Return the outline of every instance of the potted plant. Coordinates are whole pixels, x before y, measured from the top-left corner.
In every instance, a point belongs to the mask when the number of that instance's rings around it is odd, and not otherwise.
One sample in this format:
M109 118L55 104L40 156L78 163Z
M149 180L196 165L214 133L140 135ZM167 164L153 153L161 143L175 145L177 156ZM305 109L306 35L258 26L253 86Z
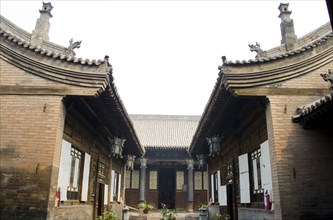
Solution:
M229 220L230 218L228 214L224 215L217 213L213 215L212 218L214 220Z
M146 202L147 201L142 201L144 202L140 202L137 206L138 208L143 210L143 213L148 213L148 210L150 210L154 208L155 208L154 204Z
M109 211L108 211L102 214L104 215L100 216L98 216L97 215L96 220L119 220L119 218L117 214L117 213L112 210L111 210Z
M208 209L208 205L209 206L207 203L203 203L198 206L199 212L200 210L201 209Z
M161 213L162 217L159 219L164 220L176 220L177 210L178 209L174 209L171 213L170 211L166 206L166 204L162 203L161 202L162 209Z

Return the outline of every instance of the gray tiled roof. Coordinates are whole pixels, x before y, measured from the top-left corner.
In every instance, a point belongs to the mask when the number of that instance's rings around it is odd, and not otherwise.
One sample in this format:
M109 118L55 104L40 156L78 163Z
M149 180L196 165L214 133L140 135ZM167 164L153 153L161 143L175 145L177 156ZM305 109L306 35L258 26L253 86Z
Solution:
M244 60L236 60L234 61L225 59L222 64L229 65L245 65L259 63L269 62L280 59L296 55L301 54L306 51L314 48L321 44L325 43L328 39L333 37L333 34L330 22L326 23L315 30L298 39L297 40L298 44L298 48L293 49L295 50L286 51L284 43L274 48L267 50L267 57L262 57L254 59Z
M228 60L224 61L224 64L229 65L249 64L256 63L260 63L272 61L279 59L282 59L287 57L292 56L303 53L305 51L310 50L313 48L314 48L328 40L328 39L333 37L333 32L329 33L319 39L299 48L298 48L294 50L288 51L284 53L272 56L273 57L265 57L256 59L242 60L243 61L238 60L234 61L230 61Z
M302 123L306 125L307 122L316 118L316 116L320 116L330 108L332 109L333 103L333 92L313 102L303 106L297 108L297 112L298 114L293 116L292 118L293 122L300 122L305 121ZM303 119L307 116L306 120Z
M192 116L158 115L129 115L132 121L137 134L139 138L141 144L145 147L157 147L166 148L173 147L189 147L194 134L200 119L200 116Z

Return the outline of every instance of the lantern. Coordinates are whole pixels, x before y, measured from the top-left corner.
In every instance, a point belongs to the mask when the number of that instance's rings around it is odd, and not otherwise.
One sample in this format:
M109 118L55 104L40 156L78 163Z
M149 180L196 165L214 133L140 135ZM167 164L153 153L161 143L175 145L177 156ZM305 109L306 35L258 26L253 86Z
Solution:
M135 157L134 155L127 155L127 157L126 166L128 170L133 170L134 167Z
M216 154L220 155L220 147L221 141L222 139L218 136L214 137L206 138L207 141L209 146L209 156L214 156Z
M126 140L127 139L123 139L116 137L115 137L110 141L111 143L111 155L112 157L116 157L117 159L117 157L122 158L123 145Z
M206 164L206 160L205 162L206 155L202 154L198 154L200 155L196 155L196 156L198 160L198 169L204 169Z

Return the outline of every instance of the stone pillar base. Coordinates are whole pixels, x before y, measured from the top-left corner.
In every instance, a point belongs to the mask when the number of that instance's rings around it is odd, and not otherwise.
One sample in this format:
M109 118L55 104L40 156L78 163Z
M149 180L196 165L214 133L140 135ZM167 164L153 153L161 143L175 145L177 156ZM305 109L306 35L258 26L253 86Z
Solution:
M193 212L194 211L193 208L193 202L188 201L187 208L188 213L189 212Z

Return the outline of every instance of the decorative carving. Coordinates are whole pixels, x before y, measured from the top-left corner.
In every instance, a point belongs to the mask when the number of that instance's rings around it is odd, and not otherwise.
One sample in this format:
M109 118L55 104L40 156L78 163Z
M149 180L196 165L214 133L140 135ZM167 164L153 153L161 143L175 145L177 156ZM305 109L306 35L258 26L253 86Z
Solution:
M158 183L157 176L157 171L150 171L149 185L149 189L157 189L157 181Z
M51 13L51 12L53 8L53 5L52 7L51 2L47 3L44 3L43 1L43 5L41 10L39 11L42 12L46 12Z
M222 61L222 65L218 66L218 70L222 71L223 72L231 72L230 68L224 66L224 65L227 61L227 60L226 56L223 56L221 57Z
M139 189L139 171L135 170L133 170L132 173L132 189Z
M70 44L65 53L66 53L67 56L74 56L77 54L73 51L75 50L73 49L80 48L81 44L82 41L75 41L74 43L72 38L69 42Z
M187 165L187 169L192 169L193 171L194 167L194 160L192 159L188 159L187 161L186 159Z
M330 92L331 90L333 93L333 75L330 69L329 68L328 73L320 74L322 78L326 81L327 81L331 84L330 88Z
M250 45L251 44L247 45L250 47L250 51L253 52L254 50L257 54L255 58L257 59L260 58L267 57L267 52L262 50L259 43L257 41L255 45L254 44Z
M176 174L176 186L177 190L182 190L184 185L184 172L182 171L177 171Z
M140 161L140 166L141 164L140 168L146 168L147 166L147 160L149 159L145 158L141 158Z
M194 173L194 189L197 190L201 190L203 189L202 182L202 173L201 171L197 171L195 172Z

